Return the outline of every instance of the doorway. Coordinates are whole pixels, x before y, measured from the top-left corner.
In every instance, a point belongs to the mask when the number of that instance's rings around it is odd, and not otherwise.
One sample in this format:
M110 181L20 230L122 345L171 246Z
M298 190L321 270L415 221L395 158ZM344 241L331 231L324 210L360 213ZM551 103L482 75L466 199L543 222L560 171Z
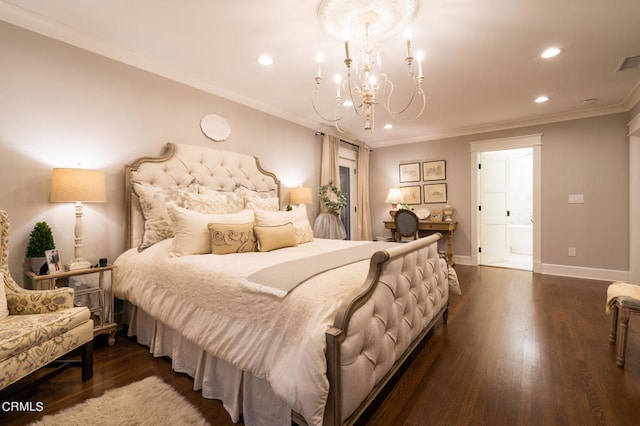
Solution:
M480 184L479 212L480 222L480 242L479 262L483 265L529 270L533 268L533 149L529 148L482 152L480 156L479 180Z
M357 152L341 147L339 151L339 162L340 190L346 198L347 202L346 207L340 211L340 218L345 228L347 234L346 239L351 240L354 235L357 235L357 218L356 214L357 186L356 170L357 160Z
M531 245L525 243L526 252L530 251L531 255L525 253L524 265L510 266L540 272L541 266L541 165L542 143L541 134L509 138L470 142L471 160L471 206L471 242L472 250L470 264L477 265L498 262L498 258L491 256L507 255L514 260L519 256L511 256L511 233L523 231L524 235L531 235ZM497 164L497 168L492 171L491 166L495 164L485 165L481 163L485 153L519 150L525 148L531 149L522 153L531 154L526 161L531 163L526 173L531 182L531 195L525 195L531 198L531 215L519 211L513 221L515 225L522 224L524 229L511 225L512 213L510 204L512 199L524 194L524 190L518 194L517 188L521 178L517 173L525 170L516 170L516 176L511 178L516 189L509 189L508 180L496 189L494 183L484 190L490 195L485 194L483 199L482 177L481 170L508 178L509 162L506 154L487 154L484 159ZM497 242L501 244L501 253L491 245ZM516 192L516 196L510 196L509 192ZM520 247L516 247L516 251L522 251ZM530 226L525 222L530 221Z

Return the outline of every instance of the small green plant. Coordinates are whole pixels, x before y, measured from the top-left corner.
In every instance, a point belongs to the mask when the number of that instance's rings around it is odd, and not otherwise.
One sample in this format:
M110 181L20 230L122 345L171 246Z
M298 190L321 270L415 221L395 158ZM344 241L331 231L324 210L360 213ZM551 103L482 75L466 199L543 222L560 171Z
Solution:
M26 248L26 257L30 258L45 257L45 251L50 250L55 248L55 245L51 229L46 222L37 222L30 234L28 244Z

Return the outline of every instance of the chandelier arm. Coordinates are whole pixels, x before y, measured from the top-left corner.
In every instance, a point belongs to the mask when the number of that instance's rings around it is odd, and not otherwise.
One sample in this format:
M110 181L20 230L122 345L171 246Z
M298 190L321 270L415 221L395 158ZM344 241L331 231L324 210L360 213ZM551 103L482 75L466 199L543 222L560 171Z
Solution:
M340 123L342 119L346 117L346 114L342 115L341 119L337 120L339 119L333 121L334 126L338 132L343 133L345 133L351 128L355 114L353 108L351 111L350 117L348 121L348 125L345 126L347 127L341 128ZM340 105L336 105L336 116L339 109L340 109Z
M338 108L336 107L334 111L334 119L328 118L324 116L324 115L320 113L315 103L315 98L319 87L318 83L312 93L312 106L316 114L323 120L333 123L335 123L343 119L346 116L342 115L341 117L337 117L337 112Z
M358 106L354 100L354 92L357 94L358 98L363 99L358 85L352 85L352 80L350 74L349 74L346 82L348 90L347 91L349 94L350 100L352 104L351 108L356 115L361 116L362 112L362 102Z
M415 77L413 77L414 82L414 89L405 107L397 111L393 111L390 106L390 103L394 88L393 83L386 78L386 75L384 81L385 85L383 89L383 105L385 109L395 120L406 123L414 121L422 115L426 106L426 96L420 82L416 83ZM422 105L418 114L414 117L407 120L400 118L400 115L406 112L412 105L417 95L421 95L422 101ZM387 86L388 84L390 88L388 97L385 95ZM418 87L415 89L416 84Z

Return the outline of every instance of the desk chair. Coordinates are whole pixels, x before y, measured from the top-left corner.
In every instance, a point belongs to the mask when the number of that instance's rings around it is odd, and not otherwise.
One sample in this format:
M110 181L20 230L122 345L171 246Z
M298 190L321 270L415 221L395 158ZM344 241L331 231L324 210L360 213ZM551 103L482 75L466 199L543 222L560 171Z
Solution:
M415 213L409 210L405 209L399 209L396 213L394 218L398 242L403 242L403 238L407 237L413 237L413 240L417 240L418 236L419 219Z

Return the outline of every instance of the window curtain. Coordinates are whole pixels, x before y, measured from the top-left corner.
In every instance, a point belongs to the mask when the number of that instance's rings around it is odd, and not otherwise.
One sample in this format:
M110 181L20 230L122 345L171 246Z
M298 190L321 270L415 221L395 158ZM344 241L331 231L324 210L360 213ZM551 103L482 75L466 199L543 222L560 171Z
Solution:
M322 147L322 151L320 185L325 185L331 180L336 187L340 188L339 163L339 155L340 139L332 135L326 134L323 136ZM321 209L324 208L321 204Z
M325 134L323 138L320 182L320 186L328 184L331 181L334 186L340 188L339 163L339 156L340 138L331 135ZM338 239L345 239L347 235L344 227L338 215L329 211L321 202L319 202L320 212L315 221L313 228L313 235L319 238Z
M370 151L368 147L362 145L358 147L357 172L357 239L371 241L372 237L371 217L369 193L369 163Z

